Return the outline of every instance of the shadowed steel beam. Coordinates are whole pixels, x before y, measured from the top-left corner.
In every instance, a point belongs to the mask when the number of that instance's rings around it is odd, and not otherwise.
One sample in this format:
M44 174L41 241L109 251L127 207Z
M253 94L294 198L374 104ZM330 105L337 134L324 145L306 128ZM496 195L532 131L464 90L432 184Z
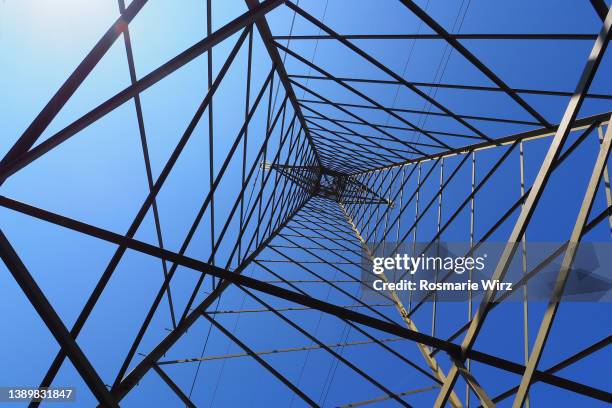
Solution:
M112 407L118 407L117 403L106 388L103 382L64 324L61 319L23 263L2 231L0 229L0 256L11 274L60 346L63 351L68 357L82 378L98 401L105 406Z
M245 103L245 112L244 117L246 122L248 118L248 114L250 103L250 98L253 55L253 27L251 26L249 33L247 64L247 71ZM245 130L243 144L242 167L242 182L243 190L246 186L245 175L247 158L248 136L248 126ZM240 229L242 229L244 224L244 200L240 199ZM242 244L240 241L238 252L238 263L240 263L242 259ZM211 7L210 5L212 0L208 0L207 2L209 10ZM212 19L207 15L209 23ZM211 229L211 236L214 236L214 234ZM213 162L211 158L211 167L213 166ZM214 223L213 219L210 224ZM285 115L286 111L282 113Z
M209 161L208 172L209 170L209 189L212 193L210 195L210 209L209 213L210 225L209 229L211 246L215 247L215 213L214 190L213 188L215 176L214 155L214 104L212 98L208 107L208 139ZM207 89L210 90L213 84L213 49L209 49L207 53ZM212 0L206 0L206 34L208 38L212 33ZM249 28L249 64L250 62L250 54L252 38L252 24ZM215 254L214 251L212 252L210 262L215 265ZM250 88L247 88L246 94L247 106ZM248 109L248 105L245 111L245 122L247 121Z
M584 99L584 95L588 90L605 52L612 29L612 12L608 12L608 14L597 39L594 44L575 91L574 95L570 100L540 169L513 229L492 278L502 282L505 276L523 235L542 195L553 169L555 163L560 154ZM461 346L463 359L465 354L474 344L490 309L490 305L496 294L496 289L486 291ZM458 371L457 366L453 365L434 405L438 408L444 407L457 379Z
M407 8L419 18L429 27L444 38L449 44L477 68L500 88L504 90L507 94L533 117L546 127L550 127L550 123L532 107L512 90L508 85L464 46L447 32L442 26L411 0L400 0Z
M154 364L153 368L160 377L172 390L181 400L187 407L192 408L197 408L195 404L192 403L188 396L184 394L184 393L176 384L158 365Z
M116 244L122 243L131 249L146 254L178 263L184 267L213 275L223 280L208 298L203 301L173 330L125 377L113 395L122 398L132 389L150 368L188 329L196 321L198 317L227 286L233 283L308 307L397 336L436 348L440 348L449 354L457 356L461 354L461 347L453 343L405 328L395 323L388 322L279 287L239 274L249 262L259 254L257 250L243 262L243 266L232 272L189 257L179 255L173 252L78 221L10 199L0 196L0 205L33 217ZM536 370L534 376L540 381L605 401L612 401L612 393L601 390L560 377ZM523 365L475 350L471 349L465 352L468 358L517 374L522 374L525 369ZM273 233L261 246L259 250L266 246L275 235ZM302 207L297 207L295 213ZM277 231L285 226L281 225Z
M428 82L424 82L406 81L416 86L424 87L442 88L494 92L504 92L503 89L496 87L458 84L452 84ZM511 88L514 92L518 93L542 95L555 96L572 96L572 92L561 91L543 90L516 88ZM338 79L348 82L367 83L382 84L397 85L401 84L399 81L378 79L358 78L338 77ZM584 95L586 98L603 99L612 99L612 95L608 94L588 93ZM328 79L324 76L308 75L301 75L295 74L288 77L296 78L322 80ZM594 35L593 40L597 37Z
M567 33L516 33L462 34L449 34L449 37L458 40L592 40L596 39L597 34ZM430 40L445 39L445 37L439 34L345 34L340 37L349 40L392 40L419 39ZM276 40L334 40L335 38L330 35L279 35L272 38ZM605 5L602 0L591 0L592 3L599 3ZM604 8L604 18L608 8Z
M222 310L206 312L210 315L219 314L231 314L254 313L262 313L271 312L267 309L262 309L252 309L230 310ZM346 305L341 307L349 308L378 307L390 307L395 306L391 304L379 303L377 304L357 305ZM291 311L298 311L313 310L312 308L302 307L287 307L285 308L275 309L280 312ZM278 245L271 245L268 247L274 248L278 248ZM314 248L319 250L328 249L323 247L321 248ZM297 249L301 249L301 247L291 247Z
M591 211L598 188L609 156L612 139L612 127L608 126L598 154L576 222L570 238L552 294L543 318L526 366L526 370L522 378L513 406L515 408L521 408L529 391L534 371L539 363L557 312L566 283L569 276L574 259Z
M0 162L0 182L43 155L53 149L105 115L175 71L229 37L250 24L259 16L272 10L281 4L283 0L267 0L259 6L245 13L230 22L151 72L132 85L127 87L81 117L57 133L47 139L29 151L23 153L19 156L5 162Z
M290 83L283 61L273 43L271 31L265 17L263 15L255 21L255 23L272 62L276 68L277 73L294 110L297 115L301 125L314 152L317 163L320 165L321 161L305 120L293 88ZM257 9L260 5L259 0L244 0L251 11Z
M0 162L0 166L6 165L28 151L36 142L40 136L74 93L108 51L120 35L127 29L128 25L146 3L148 0L134 0L121 14L121 15L105 33L45 106ZM5 180L0 179L0 184Z
M282 382L309 405L313 407L317 407L320 405L317 404L301 390L274 368L234 335L214 319L209 316L204 312L202 312L202 316L206 319L226 336L232 340L237 345L273 375Z
M595 10L601 20L604 21L608 12L608 8L606 4L605 0L590 0L590 2L592 6Z

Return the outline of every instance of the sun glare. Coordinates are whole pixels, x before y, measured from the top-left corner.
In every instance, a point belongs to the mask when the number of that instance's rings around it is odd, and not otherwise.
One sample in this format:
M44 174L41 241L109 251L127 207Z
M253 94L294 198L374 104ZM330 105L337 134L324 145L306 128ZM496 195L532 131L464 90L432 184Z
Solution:
M48 30L51 32L57 30L61 32L68 30L78 31L89 24L95 21L104 21L109 23L119 15L117 2L102 0L19 0L23 7L25 7L28 18L32 24L36 25L38 29Z

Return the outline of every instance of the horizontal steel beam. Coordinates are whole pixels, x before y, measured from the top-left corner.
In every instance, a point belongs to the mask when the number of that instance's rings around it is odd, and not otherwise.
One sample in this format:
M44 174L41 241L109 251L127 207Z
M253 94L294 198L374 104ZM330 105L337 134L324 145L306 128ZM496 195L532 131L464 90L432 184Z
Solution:
M498 87L461 84L452 84L428 82L406 81L409 83L418 87L428 87L466 90L492 92L504 92L504 90ZM519 88L511 88L512 91L521 94L528 94L569 97L574 93L567 91L543 90ZM337 77L337 79L346 82L381 84L394 85L401 85L401 81L393 80L345 77ZM291 78L296 78L318 80L330 80L326 77L317 75L306 75L294 74L288 76ZM595 99L612 99L612 95L608 94L588 93L584 97Z
M605 0L590 0L590 2L592 6L598 15L601 20L604 21L608 12L608 7L606 4Z
M429 116L438 116L451 117L447 114L442 112L435 112L403 108L396 108L384 107L384 109L374 106L370 106L361 104L347 103L337 103L339 106L352 107L364 109L385 110L393 112L401 112ZM516 124L534 126L540 126L538 122L506 118L500 118L484 116L470 115L461 115L457 114L456 116L462 119L467 119L485 121ZM317 103L321 104L321 101L309 100L300 100L300 102L311 103ZM414 129L404 128L401 130L414 131Z
M450 150L433 154L420 158L412 159L369 170L353 174L355 175L367 173L375 171L381 171L408 164L416 164L440 158L444 158L486 149L497 147L494 143L482 142ZM558 124L548 128L541 128L514 134L496 139L496 141L500 146L511 144L518 140L521 141L526 141L553 136L558 128ZM607 125L610 116L612 112L606 112L574 120L572 123L571 131L575 131L585 129L594 123L598 125Z
M561 33L520 33L516 34L508 33L491 33L489 34L450 34L449 37L458 40L593 40L597 38L597 34ZM437 34L343 34L341 37L348 40L404 40L408 39L423 40L434 40L445 39L444 36ZM271 37L275 40L334 40L335 38L330 35L280 35Z

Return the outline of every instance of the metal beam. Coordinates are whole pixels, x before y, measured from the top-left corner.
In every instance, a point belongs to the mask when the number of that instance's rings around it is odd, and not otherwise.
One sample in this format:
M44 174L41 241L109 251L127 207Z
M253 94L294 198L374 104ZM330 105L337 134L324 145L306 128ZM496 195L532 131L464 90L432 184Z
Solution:
M154 183L145 127L140 95L136 94L134 97L134 103L144 161L149 193L152 191ZM137 81L136 71L129 28L127 26L123 34L129 73L131 84L134 85ZM156 198L152 200L152 209L158 243L160 247L164 247L164 244L161 225ZM176 327L176 323L172 297L170 287L167 292L168 305L173 327ZM125 0L118 0L119 11L123 14L125 11ZM161 264L164 277L168 276L167 264L162 260Z
M411 84L419 87L432 88L440 88L490 92L506 92L498 87L461 84L455 84L431 82L425 82L407 81ZM552 96L572 96L573 93L568 91L542 90L519 88L510 88L517 93ZM401 81L382 79L361 78L347 77L337 77L338 79L346 82L367 83L389 85L400 85ZM329 80L325 76L292 74L288 77L295 78L321 80ZM608 94L592 93L587 93L584 97L595 99L612 99L612 95ZM531 123L538 123L536 122L528 122Z
M601 20L602 21L604 21L608 12L608 7L606 4L605 0L590 0L590 2L592 6Z
M565 359L546 370L547 373L554 373L575 363L606 347L612 343L612 334L599 341L594 343L569 357ZM499 402L509 397L517 392L519 387L517 386L500 394L493 399L494 402Z
M152 367L160 377L172 390L181 400L187 407L192 408L197 408L195 404L193 404L189 398L163 370L156 364Z
M109 392L98 374L74 339L71 335L61 319L23 263L2 231L0 229L0 257L13 277L20 287L63 351L68 357L81 377L99 402L105 406L112 407L119 407L118 403Z
M294 91L289 80L283 61L273 44L272 35L266 19L263 15L255 21L257 27L264 44L273 63L276 68L278 75L287 95L288 95L293 108L297 115L301 125L305 132L315 155L316 161L320 165L321 161L314 143L311 136L306 122L303 116L301 109ZM244 0L251 11L260 7L259 0Z
M427 115L436 116L449 117L450 115L440 112L432 112L421 110L398 108L393 108L381 106L372 106L356 104L342 103L337 104L341 106L349 106L364 109L379 110L393 112L402 112L415 114L419 115L423 114ZM458 118L484 121L515 124L533 126L539 126L538 122L511 119L470 115L457 115ZM315 103L321 103L320 101L306 100L300 100L300 102ZM420 132L419 129L401 128L403 130ZM394 126L384 125L383 127L395 128ZM430 132L426 130L423 132Z
M305 402L312 407L318 407L320 406L304 393L301 389L296 386L267 362L240 340L233 334L214 319L207 315L206 312L202 312L202 316L208 320L208 321L249 355L274 376L282 382Z
M71 74L7 153L0 162L0 169L25 153L33 146L44 131L74 93L108 51L117 39L127 28L129 24L147 2L147 0L134 0L121 14ZM0 185L4 180L4 176L0 180Z
M387 170L394 167L424 162L453 156L492 148L498 146L486 142L482 142L450 150L429 155L425 157L406 160L402 162L394 163L386 166L355 173L352 175L358 175L367 173ZM496 142L500 145L506 145L511 144L518 140L521 141L527 141L555 135L561 124L557 124L549 128L542 128L514 134L496 139ZM574 120L571 125L570 131L574 131L588 128L594 123L598 125L608 124L608 120L612 112L602 113Z
M543 318L526 366L526 370L522 378L513 406L515 408L521 408L529 391L534 371L537 367L543 352L558 309L565 286L570 273L573 262L579 247L594 201L609 156L612 139L612 127L609 126L602 142L577 218L561 265L552 294Z
M570 100L561 121L519 216L509 237L508 242L492 277L493 280L503 281L518 246L541 197L552 172L554 164L560 154L584 99L584 95L588 90L605 52L612 29L612 12L609 13L595 42L576 88L574 95ZM487 316L497 291L493 289L486 292L476 312L461 346L462 358L465 358L466 353L473 345ZM434 405L438 408L442 408L447 401L457 379L458 368L453 365Z
M458 40L493 40L497 41L502 40L595 40L598 34L571 33L482 33L478 34L474 33L464 33L450 34L449 32L449 37ZM445 39L444 35L436 34L343 34L341 37L348 40L434 40ZM332 35L319 34L317 35L280 35L271 37L275 40L332 40L336 39ZM605 5L604 0L591 0L592 3L597 3ZM607 7L602 9L604 18Z

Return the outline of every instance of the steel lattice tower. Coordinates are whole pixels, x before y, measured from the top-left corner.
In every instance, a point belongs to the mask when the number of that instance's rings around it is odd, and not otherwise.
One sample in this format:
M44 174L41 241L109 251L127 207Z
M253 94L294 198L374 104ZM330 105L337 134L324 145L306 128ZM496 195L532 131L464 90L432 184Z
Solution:
M583 369L612 342L609 324L605 336L576 348L551 352L554 358L542 359L556 333L552 327L562 310L554 299L530 311L526 283L557 256L563 258L554 292L562 294L575 251L567 244L537 266L525 265L525 275L514 287L524 295L505 331L496 322L506 297L491 289L480 299L450 305L438 302L434 291L425 300L407 302L392 291L381 295L379 301L366 301L361 294L362 259L384 243L435 242L446 239L465 240L475 247L490 239L508 243L491 276L502 280L536 225L561 224L556 241L577 243L594 230L612 230L612 197L607 164L612 140L609 105L612 95L589 91L594 79L610 75L604 57L612 29L612 13L603 0L578 5L597 15L599 24L591 34L558 33L462 34L445 27L414 1L396 0L393 6L420 22L426 33L343 33L295 2L278 0L246 0L246 11L221 25L214 25L215 7L207 0L203 38L146 75L138 77L129 29L152 0L119 1L119 16L10 148L0 163L3 186L122 106L133 108L148 188L125 231L114 230L14 198L3 191L0 200L2 209L109 244L112 250L101 271L92 271L96 280L71 321L59 313L8 232L0 234L2 261L60 347L40 379L40 387L53 386L63 366L72 365L100 406L137 405L146 399L146 390L162 384L179 405L198 406L193 390L207 364L249 360L252 374L232 369L206 390L210 391L221 383L239 388L242 381L254 381L263 393L268 388L288 397L276 401L279 406L316 406L333 404L326 400L338 369L343 375L340 394L345 407L378 404L413 406L412 397L427 395L434 407L493 406L503 401L517 408L536 400L533 393L554 389L588 405L612 401L612 393L586 374L578 378L560 371L577 365ZM148 297L131 299L141 312L120 347L121 355L103 374L80 339L125 263L133 254L156 260L155 287ZM466 43L471 40L536 42L550 48L569 40L588 45L588 59L568 53L561 58L579 62L578 76L568 79L566 90L525 89L512 87ZM207 67L202 99L161 166L155 167L149 152L150 132L143 106L146 92L196 59ZM417 82L365 46L367 41L382 43L438 41L489 85L469 83ZM131 83L52 135L44 132L115 44L122 44ZM181 182L201 186L189 228L180 229L180 245L167 244L179 229L162 216L160 197L182 157L195 149L191 140L204 137L200 170ZM377 74L366 78L357 67L354 74L336 73L333 61L316 61L306 43L332 44ZM521 358L479 341L509 334ZM481 111L458 114L446 92L458 92ZM390 106L376 95L379 88L397 90L396 96L420 103ZM276 34L274 12L299 22L287 35ZM242 95L220 103L216 98L228 81L242 89ZM484 95L504 96L503 114L491 116ZM216 132L219 110L233 119L236 133ZM558 188L570 174L580 179L580 186L562 194ZM233 345L227 352L206 350L210 338ZM551 215L560 199L573 203L572 211ZM533 97L554 99L556 107L544 109ZM585 318L575 330L599 333ZM155 227L149 238L140 234L146 221ZM380 360L393 370L375 370L370 362ZM326 378L316 387L304 378ZM327 366L311 362L323 353ZM235 69L241 84L226 78ZM403 379L411 386L400 390Z

